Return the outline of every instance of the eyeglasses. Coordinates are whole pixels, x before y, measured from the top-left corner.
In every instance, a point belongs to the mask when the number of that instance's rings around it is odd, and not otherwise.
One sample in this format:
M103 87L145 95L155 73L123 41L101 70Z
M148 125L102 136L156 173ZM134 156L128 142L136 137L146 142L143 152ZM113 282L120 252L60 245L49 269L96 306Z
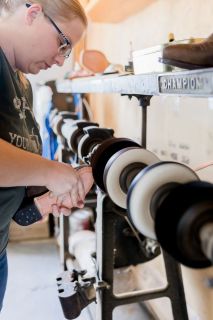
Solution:
M69 40L67 38L64 34L58 27L55 23L49 16L45 14L45 16L46 16L57 31L59 36L59 39L61 44L58 49L58 53L59 55L65 57L63 58L68 58L70 56L72 49L72 42ZM28 8L32 5L30 3L26 3L26 7Z

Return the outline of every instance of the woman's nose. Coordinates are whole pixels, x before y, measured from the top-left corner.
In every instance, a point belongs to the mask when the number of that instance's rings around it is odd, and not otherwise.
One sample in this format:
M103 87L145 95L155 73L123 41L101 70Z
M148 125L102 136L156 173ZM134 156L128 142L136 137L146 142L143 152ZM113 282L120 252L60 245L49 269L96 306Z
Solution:
M57 55L55 58L55 63L59 66L63 66L65 60L66 59L62 56Z

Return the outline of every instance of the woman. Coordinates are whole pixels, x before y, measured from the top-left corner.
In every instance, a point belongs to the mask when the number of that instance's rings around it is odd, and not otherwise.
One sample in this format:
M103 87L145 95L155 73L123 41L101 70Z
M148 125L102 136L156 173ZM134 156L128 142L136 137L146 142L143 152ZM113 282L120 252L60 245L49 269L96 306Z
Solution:
M79 41L87 25L87 20L84 12L77 0L39 0L27 2L20 0L5 0L0 3L1 14L0 21L0 151L0 274L0 309L1 309L7 281L7 267L6 248L8 240L8 232L10 221L20 205L25 195L26 186L44 186L51 190L53 195L58 195L58 200L52 209L54 214L62 213L67 214L69 208L63 207L63 194L69 192L74 206L82 207L85 196L83 183L77 172L69 165L48 160L41 157L41 141L37 124L32 111L32 101L31 92L28 82L21 73L28 73L37 74L40 70L49 68L55 64L62 66L66 58L70 55L72 47Z

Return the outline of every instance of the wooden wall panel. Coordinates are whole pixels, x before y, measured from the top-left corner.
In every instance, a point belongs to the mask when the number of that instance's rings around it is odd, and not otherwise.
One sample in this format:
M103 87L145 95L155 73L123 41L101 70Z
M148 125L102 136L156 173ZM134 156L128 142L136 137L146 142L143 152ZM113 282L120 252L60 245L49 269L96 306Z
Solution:
M116 23L120 22L124 20L128 17L142 10L156 0L101 0L90 0L87 6L86 7L88 14L92 20L92 21L96 22L107 23Z

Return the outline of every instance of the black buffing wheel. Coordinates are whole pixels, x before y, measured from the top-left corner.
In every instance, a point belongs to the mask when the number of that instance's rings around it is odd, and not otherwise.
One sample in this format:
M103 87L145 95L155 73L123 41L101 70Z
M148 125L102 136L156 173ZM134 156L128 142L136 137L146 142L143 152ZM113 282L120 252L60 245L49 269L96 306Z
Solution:
M109 159L106 165L104 172L104 182L105 188L109 196L114 203L121 207L125 209L127 208L127 191L129 186L131 182L138 173L147 166L155 163L160 161L156 155L149 151L145 149L136 147L129 147L118 151ZM125 188L122 188L124 184Z
M94 153L91 158L91 163L93 174L94 180L95 182L102 191L106 192L106 190L104 184L103 175L104 177L104 170L107 163L113 154L122 149L129 147L140 147L140 145L132 140L131 139L123 138L114 138L103 141Z
M76 153L78 152L78 144L81 139L84 135L85 133L83 129L87 127L94 126L94 127L98 127L98 124L90 122L79 120L80 121L76 121L74 126L71 129L70 142L70 146L72 150Z
M70 119L64 119L64 120L61 131L62 131L62 134L67 141L69 147L72 151L77 152L75 151L76 147L76 141L78 134L79 136L79 130L81 133L81 129L79 129L78 124L82 124L82 125L86 122L83 120L77 120L77 121Z
M84 160L84 158L89 154L90 150L90 148L93 144L93 143L97 145L98 144L100 144L101 140L97 139L93 139L93 141L91 141L91 137L87 134L85 134L80 140L78 146L78 156L83 162Z
M155 221L155 231L159 242L165 251L166 251L179 262L191 268L205 268L211 266L211 262L206 257L203 253L201 248L200 233L201 226L213 221L213 186L209 183L199 181L195 181L186 184L180 185L175 188L166 196L156 212Z
M78 155L81 160L84 161L84 158L87 157L94 147L100 144L104 141L112 137L113 137L113 135L114 131L110 129L106 129L93 127L87 127L86 129L87 133L80 139L78 146ZM93 132L95 133L91 134L91 130L95 131Z
M162 161L148 166L139 173L133 180L131 184L128 192L127 201L128 215L134 225L139 232L145 236L152 239L156 240L156 235L155 233L153 216L151 211L152 201L155 197L156 193L160 189L166 185L171 184L181 184L190 182L195 181L199 179L195 172L188 167L182 164L174 162L164 162Z

